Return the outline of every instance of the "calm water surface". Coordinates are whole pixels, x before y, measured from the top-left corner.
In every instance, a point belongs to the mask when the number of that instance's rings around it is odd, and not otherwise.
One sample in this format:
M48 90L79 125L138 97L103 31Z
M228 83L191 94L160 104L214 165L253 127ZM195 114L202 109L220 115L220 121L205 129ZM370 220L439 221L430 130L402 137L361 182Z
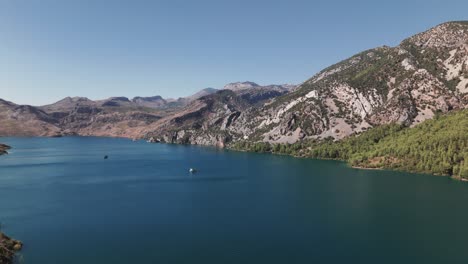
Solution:
M333 263L468 263L468 184L441 177L384 171L354 170L339 162L298 159L279 156L222 151L209 148L154 144L119 139L66 137L68 138L0 138L0 142L14 146L11 155L0 157L0 218L4 231L25 243L22 253L23 263L53 264L96 263L102 264L137 263ZM199 171L195 176L188 173L189 167L196 167ZM108 160L103 159L104 155L110 155Z

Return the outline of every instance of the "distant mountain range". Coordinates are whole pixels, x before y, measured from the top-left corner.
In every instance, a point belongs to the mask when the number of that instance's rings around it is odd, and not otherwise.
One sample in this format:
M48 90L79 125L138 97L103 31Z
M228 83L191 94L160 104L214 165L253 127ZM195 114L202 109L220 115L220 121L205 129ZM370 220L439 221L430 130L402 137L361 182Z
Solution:
M39 107L23 106L0 100L0 136L56 136L65 135L104 136L138 138L154 138L164 142L225 146L238 141L281 143L292 143L307 139L341 139L383 124L396 123L413 126L442 112L466 108L468 104L468 21L445 23L404 40L396 47L380 47L362 52L325 69L300 85L274 85L262 86L252 82L230 83L220 90L208 88L188 97L173 99L166 99L159 96L134 98L118 97L95 101L80 97L66 98L53 104Z
M266 101L286 93L296 85L276 85L262 86L252 82L240 82L226 85L224 89L205 88L192 95L176 99L165 99L160 96L127 98L128 97L112 97L107 99L94 101L84 97L67 97L53 104L37 107L25 105L19 105L0 99L0 136L36 136L89 135L140 138L144 137L146 128L161 119L182 113L198 103L194 102L223 90L231 90L238 96L245 98L252 105L260 105ZM250 83L251 87L240 89L233 88Z

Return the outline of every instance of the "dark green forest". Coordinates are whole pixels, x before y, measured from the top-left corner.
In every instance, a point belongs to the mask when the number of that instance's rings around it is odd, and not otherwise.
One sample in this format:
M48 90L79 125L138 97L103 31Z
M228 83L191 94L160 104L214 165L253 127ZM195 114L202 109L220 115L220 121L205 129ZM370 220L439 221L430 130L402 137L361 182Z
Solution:
M446 114L437 114L434 119L428 120L416 126L411 128L396 124L379 126L357 135L354 135L339 141L328 139L320 141L314 140L307 140L292 144L274 144L262 142L252 142L244 141L233 144L231 149L258 152L266 152L312 158L345 160L354 167L392 169L423 173L429 173L439 175L447 175L460 179L468 179L468 109L456 111Z

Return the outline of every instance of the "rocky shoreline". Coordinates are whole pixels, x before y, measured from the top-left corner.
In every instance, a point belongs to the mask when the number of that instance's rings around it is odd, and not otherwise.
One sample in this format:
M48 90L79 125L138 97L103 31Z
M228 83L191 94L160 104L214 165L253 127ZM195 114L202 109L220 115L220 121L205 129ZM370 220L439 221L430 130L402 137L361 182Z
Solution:
M7 154L8 154L7 150L11 149L11 147L7 145L3 144L0 143L0 155Z
M11 238L0 232L0 264L9 264L14 262L16 252L20 251L21 250L23 246L22 242L19 241Z

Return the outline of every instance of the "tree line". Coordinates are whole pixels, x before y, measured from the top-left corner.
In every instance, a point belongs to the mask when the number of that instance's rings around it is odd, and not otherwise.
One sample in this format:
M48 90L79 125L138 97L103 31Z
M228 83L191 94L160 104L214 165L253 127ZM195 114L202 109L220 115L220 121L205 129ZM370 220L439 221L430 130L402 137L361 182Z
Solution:
M255 152L264 152L322 159L335 159L347 161L351 166L370 168L384 168L442 175L448 175L461 179L468 179L468 110L462 110L443 115L437 115L434 119L426 121L412 128L397 124L392 124L376 127L357 135L354 135L339 141L335 141L331 138L323 140L306 140L291 144L279 144L264 142L255 142L243 141L234 143L230 148L234 149Z

